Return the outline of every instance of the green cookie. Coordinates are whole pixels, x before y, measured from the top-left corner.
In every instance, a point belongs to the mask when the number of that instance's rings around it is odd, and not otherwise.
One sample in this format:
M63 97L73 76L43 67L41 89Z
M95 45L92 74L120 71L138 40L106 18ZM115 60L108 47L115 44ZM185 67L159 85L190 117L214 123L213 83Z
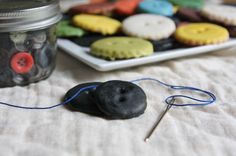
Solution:
M169 0L170 2L178 6L192 8L201 9L202 8L204 4L203 0Z
M111 60L123 59L136 58L146 56L153 54L153 45L148 41L143 39L130 37L109 37L111 38L107 38L99 40L95 42L91 45L91 54L95 55L95 56Z
M80 37L84 35L85 33L86 32L82 29L77 27L72 26L69 21L61 21L57 26L57 36L60 37Z

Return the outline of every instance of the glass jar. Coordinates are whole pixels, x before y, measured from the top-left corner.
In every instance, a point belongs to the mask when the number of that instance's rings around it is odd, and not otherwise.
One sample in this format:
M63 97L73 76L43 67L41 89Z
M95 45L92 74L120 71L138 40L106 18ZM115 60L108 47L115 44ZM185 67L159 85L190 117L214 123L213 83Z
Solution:
M19 85L26 85L30 83L39 81L49 77L53 70L55 66L56 52L57 45L56 44L56 25L61 18L59 3L57 0L1 0L0 3L0 87L5 87Z

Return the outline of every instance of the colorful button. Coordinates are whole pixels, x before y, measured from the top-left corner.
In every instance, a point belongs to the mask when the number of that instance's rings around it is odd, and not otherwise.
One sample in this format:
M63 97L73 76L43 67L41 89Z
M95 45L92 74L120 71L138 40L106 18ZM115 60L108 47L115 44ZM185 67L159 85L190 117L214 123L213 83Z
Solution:
M15 43L24 43L26 39L27 35L26 33L11 33L10 35L10 39Z
M24 78L20 75L16 75L13 77L13 81L17 84L21 84L24 80Z
M35 52L34 55L35 60L36 64L40 66L42 68L47 68L50 64L51 63L53 62L53 50L48 44L44 44L46 45L41 49Z
M11 62L11 67L16 73L23 74L28 73L32 68L34 63L34 59L33 59L32 55L26 52L18 52L20 53L16 53L12 58L10 64Z
M27 50L24 43L14 43L14 45L17 51L23 51Z
M33 38L34 42L40 43L44 43L45 42L47 38L46 33L41 31L42 32L38 32L33 34Z

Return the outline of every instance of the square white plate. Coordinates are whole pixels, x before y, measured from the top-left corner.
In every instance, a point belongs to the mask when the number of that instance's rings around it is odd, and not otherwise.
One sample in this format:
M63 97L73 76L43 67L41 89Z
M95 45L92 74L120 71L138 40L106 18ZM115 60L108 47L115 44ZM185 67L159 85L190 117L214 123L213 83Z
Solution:
M236 46L236 39L232 39L224 43L219 44L215 45L209 45L190 48L177 49L160 52L155 52L153 55L145 57L132 59L124 60L110 61L98 58L93 56L89 54L89 48L86 48L82 47L71 41L66 39L59 39L58 42L58 46L63 50L74 57L95 69L99 71L108 71L118 69L135 66L151 63L158 62L171 59L189 56L205 53L211 52L217 50L228 48L234 46Z

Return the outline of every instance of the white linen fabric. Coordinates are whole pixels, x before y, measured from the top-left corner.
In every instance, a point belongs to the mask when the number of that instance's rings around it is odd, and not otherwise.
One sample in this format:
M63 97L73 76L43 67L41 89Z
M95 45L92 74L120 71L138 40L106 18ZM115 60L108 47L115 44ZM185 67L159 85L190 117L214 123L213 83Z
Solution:
M201 155L214 156L235 156L236 152L236 77L236 47L230 49L218 51L212 53L157 63L114 71L108 72L100 72L96 71L63 52L58 52L57 66L51 77L46 80L24 87L0 88L0 101L7 102L14 104L28 106L46 106L55 104L61 102L66 91L78 84L86 82L115 80L131 80L144 77L149 77L156 78L170 84L181 85L187 85L197 87L211 91L217 95L217 102L212 105L204 107L189 107L181 108L173 107L167 114L151 138L150 142L146 143L143 140L165 107L164 99L171 94L176 93L152 82L142 82L138 84L146 91L148 99L148 106L145 113L140 117L128 120L107 120L100 118L77 112L71 112L64 107L60 107L50 110L22 110L4 106L0 106L0 156L7 156L115 156L155 156L159 155L166 156L197 156Z

